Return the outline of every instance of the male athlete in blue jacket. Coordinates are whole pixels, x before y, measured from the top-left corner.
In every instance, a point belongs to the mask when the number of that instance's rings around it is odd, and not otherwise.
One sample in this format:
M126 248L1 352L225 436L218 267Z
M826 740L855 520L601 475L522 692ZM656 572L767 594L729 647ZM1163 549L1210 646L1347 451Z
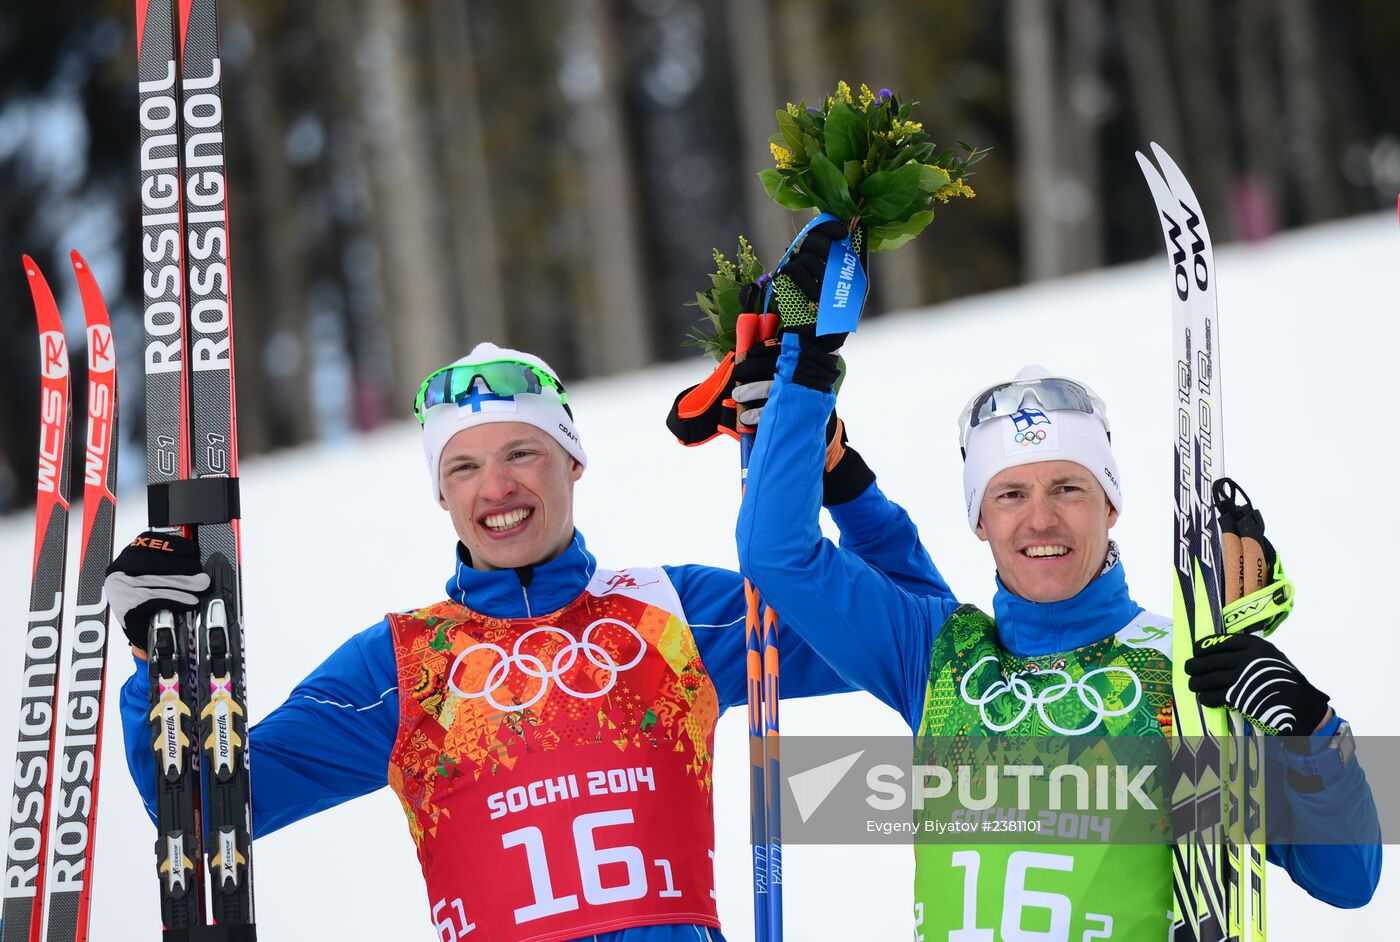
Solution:
M834 406L839 336L816 338L811 327L784 335L778 373L764 408L737 529L740 564L797 633L846 678L892 707L921 735L1164 733L1159 720L1170 720L1169 619L1146 612L1130 597L1123 564L1108 534L1123 505L1101 402L1083 386L1034 368L975 397L961 420L969 525L991 548L998 575L992 618L960 603L937 572L925 575L935 590L908 591L864 561L878 543L845 535L839 548L823 537L818 526L826 428ZM1267 731L1307 736L1304 749L1268 766L1269 828L1291 823L1294 844L1269 845L1267 857L1316 898L1340 907L1361 907L1374 893L1380 870L1379 826L1368 784L1353 754L1349 727L1297 668L1268 641L1247 635L1187 661L1193 687L1206 705L1233 707ZM1044 848L1064 853L1035 853L1004 846L958 847L920 844L916 848L916 909L923 938L1022 938L1022 907L1048 909L1058 938L1100 938L1165 939L1168 928L1172 878L1168 847ZM1339 834L1351 835L1357 844L1318 843ZM818 298L819 276L806 297Z
M722 709L745 702L745 600L739 573L698 565L602 570L573 524L573 488L587 463L565 392L548 365L528 354L486 344L425 380L417 402L433 496L451 515L458 537L443 602L388 617L347 640L250 731L254 836L261 837L318 811L389 785L399 794L422 863L432 921L475 939L595 939L601 942L670 942L721 938L713 904L711 770L714 725ZM155 610L191 608L208 583L192 543L165 536L132 544L114 563L106 588L114 611L139 651ZM874 491L833 511L847 534L873 548L869 561L916 594L928 592L929 565L907 515ZM122 689L122 713L129 767L151 813L155 779L147 672L141 663ZM784 694L809 697L852 688L795 637L782 649Z

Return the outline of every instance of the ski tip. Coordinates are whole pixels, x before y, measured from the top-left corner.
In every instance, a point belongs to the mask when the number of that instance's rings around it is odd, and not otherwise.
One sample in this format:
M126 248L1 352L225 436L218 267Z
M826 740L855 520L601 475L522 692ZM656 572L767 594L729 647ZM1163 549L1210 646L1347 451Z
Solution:
M76 249L70 250L70 258L75 269L78 270L85 270L88 266L80 253Z
M24 254L22 257L22 263L25 269L26 275L31 278L35 277L39 274L37 265L30 255Z

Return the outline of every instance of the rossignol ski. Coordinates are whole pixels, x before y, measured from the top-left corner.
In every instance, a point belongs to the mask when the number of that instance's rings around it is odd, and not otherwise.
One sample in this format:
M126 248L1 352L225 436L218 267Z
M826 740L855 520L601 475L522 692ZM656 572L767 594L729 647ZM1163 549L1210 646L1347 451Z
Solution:
M77 251L71 254L84 305L88 346L88 381L84 508L70 670L60 677L60 655L64 613L72 438L68 352L59 313L47 282L32 258L23 258L39 324L42 382L36 544L20 718L20 733L0 935L4 942L67 942L86 939L91 891L102 729L107 621L103 582L111 554L115 507L116 419L116 361L106 309L95 279ZM61 760L55 767L60 735L56 717L64 717ZM66 694L66 708L57 712L61 686ZM57 816L50 843L49 822Z
M1222 545L1212 484L1224 474L1219 325L1212 244L1199 202L1181 170L1160 146L1152 144L1157 166L1140 153L1137 157L1156 204L1171 265L1175 384L1173 475L1174 510L1173 723L1177 740L1173 760L1173 820L1181 837L1173 846L1174 897L1173 938L1179 942L1263 940L1265 925L1264 884L1263 781L1257 738L1247 734L1243 719L1231 710L1203 708L1188 687L1184 666L1199 638L1225 633L1222 616Z
M82 525L70 661L63 683L65 700L62 757L55 774L56 816L48 873L46 942L81 942L87 938L94 862L100 772L109 620L103 585L112 554L115 525L118 411L116 357L109 318L97 281L81 255L74 250L71 256L83 303L87 344L87 422L84 437L85 452Z
M250 811L240 586L239 517L223 114L216 0L149 0L137 0L147 397L147 469L150 526L155 529L180 530L196 540L213 585L198 614L185 618L164 611L153 618L148 651L152 698L150 720L157 763L158 868L165 940L254 940ZM209 879L204 865L206 841Z
M31 942L39 938L43 920L45 869L51 808L58 677L65 599L64 595L70 484L71 414L68 350L58 308L46 280L33 260L26 255L23 260L36 312L41 362L41 395L35 545L20 702L19 729L5 873L3 909L0 913L0 941Z

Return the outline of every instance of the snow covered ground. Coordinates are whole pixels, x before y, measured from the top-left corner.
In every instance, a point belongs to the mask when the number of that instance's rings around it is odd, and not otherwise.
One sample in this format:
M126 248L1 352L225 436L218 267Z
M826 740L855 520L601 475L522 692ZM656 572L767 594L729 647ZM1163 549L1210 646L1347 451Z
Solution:
M1282 237L1262 246L1225 248L1218 256L1227 467L1260 506L1300 593L1296 613L1275 639L1364 735L1398 731L1387 689L1400 644L1364 591L1395 565L1400 503L1387 490L1396 447L1387 423L1393 412L1400 238L1388 213ZM975 390L1033 361L1087 381L1108 401L1127 509L1115 532L1137 600L1157 611L1169 611L1171 369L1166 264L1160 255L1145 263L883 318L851 341L841 411L886 491L908 507L941 569L964 600L988 605L994 588L990 555L965 527L954 425L957 411ZM253 719L269 710L345 637L391 611L438 599L451 563L452 534L447 516L428 500L415 426L408 423L372 436L248 462L243 466L245 575ZM698 361L575 386L570 392L591 464L577 491L577 524L606 566L691 562L735 566L731 524L737 503L734 448L725 442L687 451L671 441L660 420L675 391L706 371ZM413 848L395 798L385 790L257 841L259 937L270 942L308 938L434 940ZM791 846L785 856L788 939L908 940L912 857L907 848ZM131 663L119 649L112 665L92 937L96 942L157 937L151 828L125 771L114 696ZM731 710L720 723L716 769L718 894L726 936L734 942L751 938L744 716ZM1293 888L1281 870L1270 867L1270 935L1277 941L1400 938L1400 868L1391 860L1374 903L1359 911L1336 911ZM33 523L23 514L0 521L0 610L11 627L0 639L0 712L16 703ZM786 704L783 730L795 734L902 734L902 720L865 694ZM124 493L119 535L142 529L144 494ZM0 742L0 793L10 794L13 738Z

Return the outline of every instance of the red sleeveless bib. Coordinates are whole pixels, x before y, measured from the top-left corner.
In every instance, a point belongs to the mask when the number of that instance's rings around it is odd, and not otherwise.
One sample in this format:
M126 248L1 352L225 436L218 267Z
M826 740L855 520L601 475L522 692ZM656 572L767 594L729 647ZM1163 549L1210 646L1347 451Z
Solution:
M427 886L432 920L444 942L470 935L466 942L554 942L646 924L689 923L718 927L712 870L713 818L711 779L714 731L719 712L717 693L701 662L675 590L663 569L598 572L580 597L562 609L539 618L495 620L449 600L409 614L390 615L399 679L400 723L387 777L404 806Z

